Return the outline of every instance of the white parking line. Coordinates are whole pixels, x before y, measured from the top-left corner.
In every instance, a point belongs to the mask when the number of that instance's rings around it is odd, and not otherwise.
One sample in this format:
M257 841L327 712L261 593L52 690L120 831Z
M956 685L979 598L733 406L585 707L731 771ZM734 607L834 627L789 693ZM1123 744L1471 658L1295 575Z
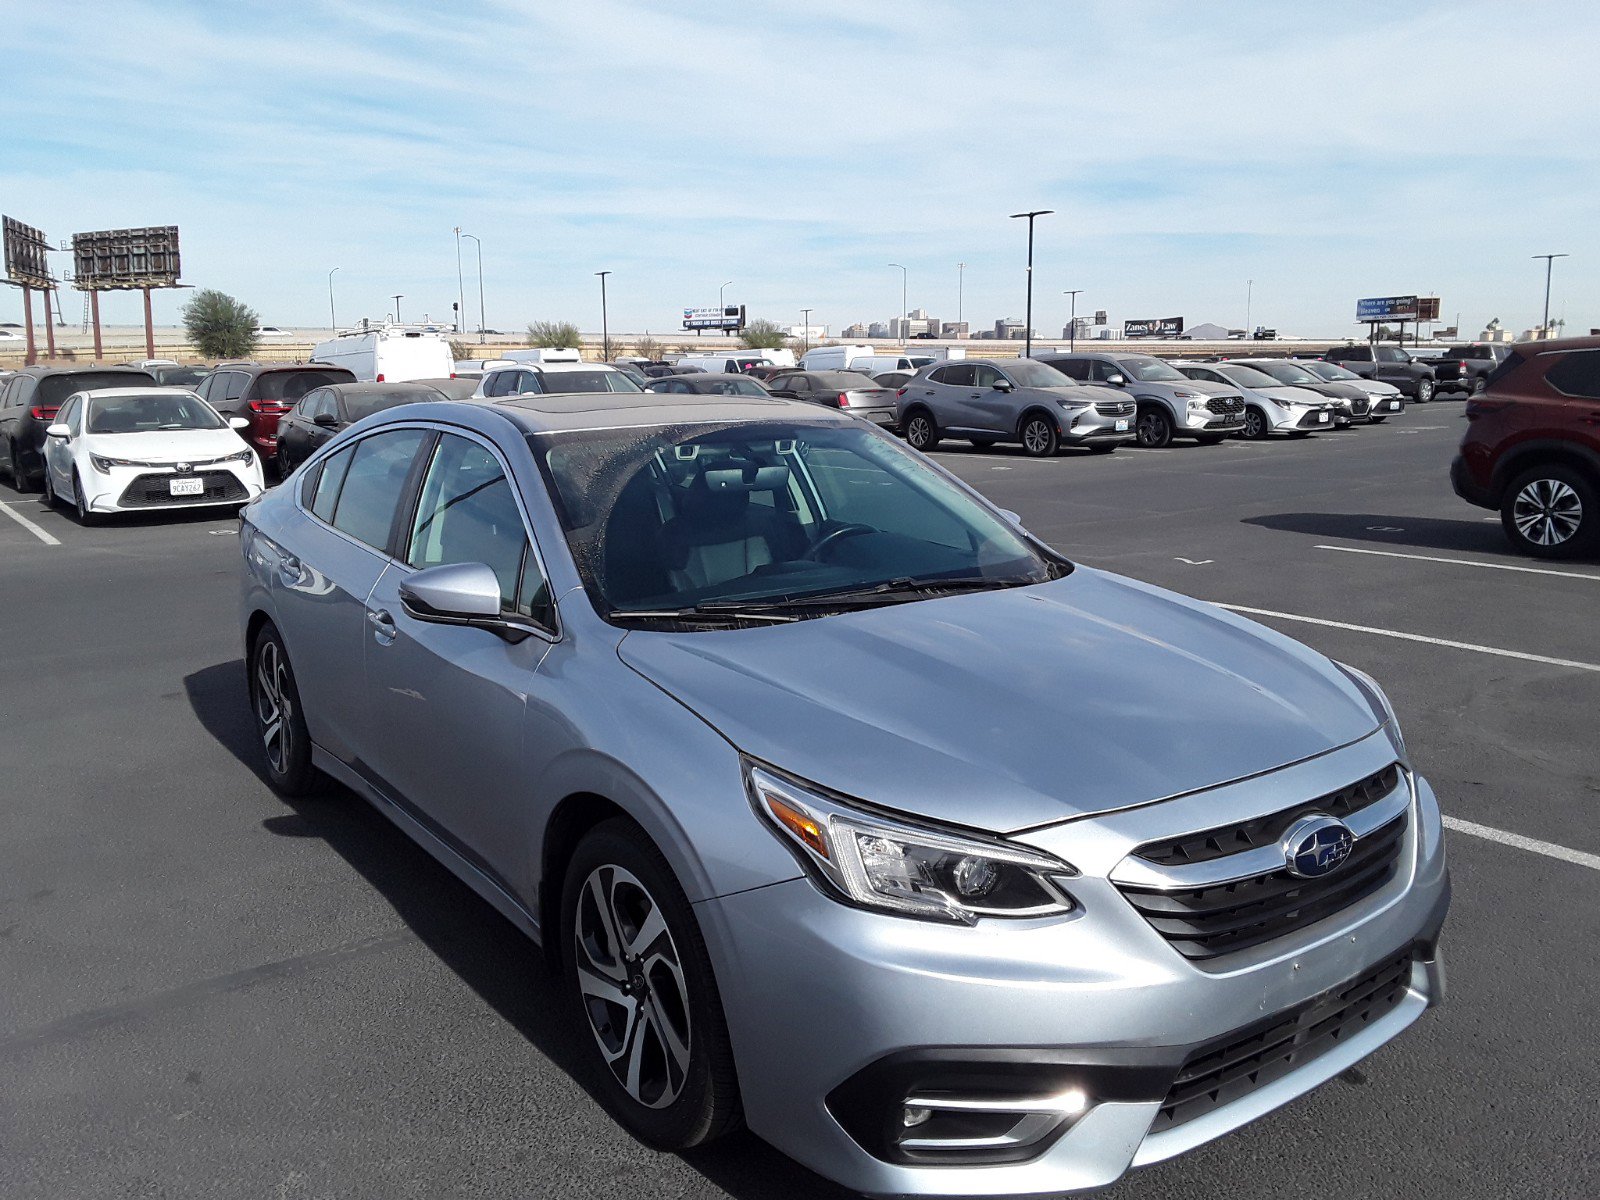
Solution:
M1482 562L1442 557L1318 544L1315 549L1378 556L1477 567L1507 571L1555 576L1600 582L1600 576L1559 570L1504 564ZM1368 527L1376 529L1384 527Z
M0 501L0 511L14 520L47 545L60 545L57 539L27 517L15 511L6 503Z
M1235 612L1352 631L1539 663L1600 673L1600 664L1557 658L1374 627L1370 627L1331 620L1231 604L1213 602L1219 607Z
M1442 819L1445 826L1455 831L1517 848L1595 870L1600 871L1600 855L1591 854L1468 821L1463 819L1445 815Z

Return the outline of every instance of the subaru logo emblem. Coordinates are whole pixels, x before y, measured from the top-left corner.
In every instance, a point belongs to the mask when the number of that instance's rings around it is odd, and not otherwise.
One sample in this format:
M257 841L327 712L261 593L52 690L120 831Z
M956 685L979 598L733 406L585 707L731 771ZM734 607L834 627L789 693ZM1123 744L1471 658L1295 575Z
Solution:
M1356 836L1344 822L1325 814L1312 814L1295 822L1280 841L1289 874L1302 878L1316 878L1326 875L1339 868L1352 852Z

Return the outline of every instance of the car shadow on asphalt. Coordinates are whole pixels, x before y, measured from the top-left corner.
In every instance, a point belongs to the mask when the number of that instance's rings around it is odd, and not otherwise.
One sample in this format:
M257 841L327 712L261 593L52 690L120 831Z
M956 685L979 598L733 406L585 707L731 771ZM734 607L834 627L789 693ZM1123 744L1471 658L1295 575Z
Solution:
M263 827L277 836L321 839L382 894L413 933L543 1056L601 1102L590 1081L587 1059L579 1054L583 1035L568 1014L556 980L541 951L496 911L371 806L342 786L333 783L325 794L298 800L280 799L287 811L262 821ZM682 1160L728 1194L744 1200L784 1200L797 1196L842 1200L855 1195L828 1182L750 1134L743 1131L706 1148L681 1155ZM246 691L244 662L238 659L208 667L184 677L190 706L201 725L248 770L266 784Z
M1525 561L1510 550L1498 521L1472 517L1464 519L1443 519L1381 514L1281 513L1244 519L1243 524L1319 537L1364 542L1401 549L1468 552L1491 555L1513 561Z

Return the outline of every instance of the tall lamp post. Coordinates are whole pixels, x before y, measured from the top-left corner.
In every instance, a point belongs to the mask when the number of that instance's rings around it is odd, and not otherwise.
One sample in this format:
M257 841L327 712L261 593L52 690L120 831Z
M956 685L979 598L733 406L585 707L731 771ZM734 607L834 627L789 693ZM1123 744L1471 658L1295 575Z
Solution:
M1051 214L1054 210L1035 210L1011 215L1013 219L1026 218L1028 225L1027 282L1025 324L1025 348L1024 357L1031 357L1031 319L1034 230L1034 222L1037 216Z
M603 347L603 361L610 361L606 283L606 278L612 271L604 270L594 273L601 279L602 303Z
M803 354L809 350L809 316L812 309L808 308L802 308L803 320Z
M481 241L477 236L467 233L462 235L474 241L476 245L477 253L478 278L480 294L480 344L486 344L486 320L484 314L484 291Z
M1547 262L1547 272L1541 335L1547 338L1549 331L1549 314L1553 260L1559 257L1568 257L1570 254L1548 254L1531 256L1534 260L1542 259Z
M958 317L957 324L958 330L964 321L963 311L964 289L964 276L965 262L958 262Z
M328 274L328 286L330 309L330 325L332 333L337 337L337 326L334 295L333 276L341 267L334 267Z
M902 345L906 344L908 316L907 288L908 272L905 266L898 264L886 264L891 268L901 269L902 273L902 303L900 339Z
M1069 320L1069 349L1075 352L1075 339L1076 327L1075 312L1076 296L1082 293L1083 288L1063 291L1071 298L1071 314Z
M726 286L730 286L733 281L730 280L723 283L719 288L719 310L724 309L724 294Z
M1246 314L1245 337L1253 339L1252 335L1253 333L1250 322L1251 318L1251 307L1253 296L1253 278L1247 281L1247 299Z
M458 274L457 333L462 332L461 321L465 319L464 280L462 270L461 247L460 243L462 235L461 227L457 226L454 230L457 256Z
M403 297L403 294L396 294L392 296L395 301L394 315L394 324L401 324L400 301Z

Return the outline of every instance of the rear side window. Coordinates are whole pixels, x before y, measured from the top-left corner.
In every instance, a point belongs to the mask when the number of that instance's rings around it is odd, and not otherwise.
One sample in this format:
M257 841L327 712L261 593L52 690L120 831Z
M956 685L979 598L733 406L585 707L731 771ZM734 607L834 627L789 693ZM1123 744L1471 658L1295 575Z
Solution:
M1600 351L1581 351L1565 354L1547 370L1545 378L1555 389L1568 396L1587 398L1600 398Z
M277 371L267 372L257 377L254 394L257 399L278 401L291 404L298 401L313 389L330 384L355 381L352 372L341 369L315 369L311 370Z
M945 367L939 382L954 386L973 386L975 378L975 367L971 364L956 364Z
M327 459L306 482L307 492L302 495L302 500L320 520L331 523L340 488L350 464L351 451L347 450Z
M382 551L387 545L392 522L409 472L416 454L427 433L419 429L404 429L375 435L362 440L354 446L334 508L332 526L368 545ZM324 470L325 479L331 472Z

